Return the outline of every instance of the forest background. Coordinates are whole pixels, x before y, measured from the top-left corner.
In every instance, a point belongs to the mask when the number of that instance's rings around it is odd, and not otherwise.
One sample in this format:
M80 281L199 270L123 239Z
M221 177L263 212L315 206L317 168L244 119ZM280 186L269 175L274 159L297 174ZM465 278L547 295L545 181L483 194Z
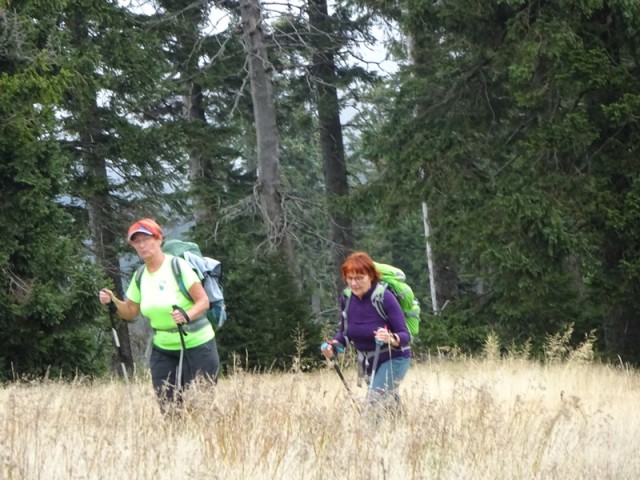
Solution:
M311 368L319 358L318 344L335 329L338 316L339 268L346 253L359 248L404 270L424 309L421 331L413 346L418 357L441 347L474 354L492 334L505 345L543 357L546 338L564 331L577 344L590 337L601 357L636 364L640 359L640 182L640 7L637 1L358 0L267 3L259 0L218 1L1 0L0 5L0 283L0 377L103 375L113 363L108 312L97 300L98 289L111 285L121 298L137 262L123 236L130 222L147 215L158 219L169 236L197 240L204 253L222 261L229 322L216 335L225 367L237 359L254 369ZM141 361L148 332L116 324L127 367ZM367 53L380 48L398 67L386 74ZM434 262L427 261L427 237Z

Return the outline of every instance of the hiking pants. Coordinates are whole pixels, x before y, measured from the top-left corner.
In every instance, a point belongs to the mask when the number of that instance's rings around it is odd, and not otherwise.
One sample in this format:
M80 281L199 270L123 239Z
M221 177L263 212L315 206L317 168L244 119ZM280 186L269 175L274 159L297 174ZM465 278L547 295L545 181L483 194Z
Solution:
M371 390L369 391L368 400L370 404L378 404L382 405L392 413L400 414L402 409L400 398L397 391L400 384L406 375L410 366L411 361L411 357L396 357L384 362L377 367L373 381Z
M411 357L395 357L379 365L373 379L372 390L384 393L395 393L399 385L406 375L410 366L411 361Z
M150 359L150 364L153 388L162 406L168 401L180 402L181 398L176 384L180 355L180 350L166 350L153 346ZM213 339L197 347L185 349L183 359L182 385L184 389L195 380L198 374L215 384L217 377L220 361L216 341Z

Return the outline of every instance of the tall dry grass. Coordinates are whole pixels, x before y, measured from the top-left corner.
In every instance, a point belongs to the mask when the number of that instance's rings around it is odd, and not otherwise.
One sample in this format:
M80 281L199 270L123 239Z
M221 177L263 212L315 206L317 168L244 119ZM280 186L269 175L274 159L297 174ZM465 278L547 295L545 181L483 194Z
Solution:
M200 386L190 399L195 408L181 418L161 418L147 377L133 379L131 402L122 382L26 383L12 384L0 389L0 478L5 479L261 479L611 479L640 479L640 456L637 452L637 437L640 432L640 380L637 372L627 368L589 364L570 360L538 364L515 356L499 357L488 342L484 359L414 364L401 388L406 414L400 420L384 419L376 426L371 412L359 413L333 369L304 374L250 374L241 372L220 381L215 391ZM355 388L354 370L344 371L359 402L366 390Z

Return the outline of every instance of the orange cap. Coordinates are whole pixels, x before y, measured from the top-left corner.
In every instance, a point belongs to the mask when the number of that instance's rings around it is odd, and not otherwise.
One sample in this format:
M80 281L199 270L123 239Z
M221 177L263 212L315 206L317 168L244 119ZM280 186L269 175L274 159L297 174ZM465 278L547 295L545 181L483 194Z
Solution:
M133 223L129 228L127 235L128 241L132 241L131 240L134 234L138 233L142 233L153 236L155 238L160 238L164 235L161 228L152 218L144 218Z

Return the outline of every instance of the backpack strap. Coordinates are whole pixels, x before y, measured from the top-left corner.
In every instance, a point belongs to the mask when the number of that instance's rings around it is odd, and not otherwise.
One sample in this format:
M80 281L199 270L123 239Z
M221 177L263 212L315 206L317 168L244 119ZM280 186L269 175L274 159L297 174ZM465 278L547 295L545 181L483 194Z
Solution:
M343 308L342 312L343 322L343 337L344 335L346 345L349 346L350 342L347 335L348 319L348 315L347 313L351 298L352 294L350 287L346 287L343 291L342 298Z
M386 283L379 281L371 295L371 300L374 307L379 315L387 322L388 317L384 308L384 293L388 286Z
M372 293L371 299L374 307L379 315L388 323L388 317L386 312L384 308L384 293L389 287L387 283L380 281ZM390 347L391 349L396 350L401 350L403 351L410 348L410 346L400 346L396 347ZM405 315L404 311L402 315ZM406 315L405 317L405 323L406 321ZM408 330L408 324L407 327Z
M182 294L188 299L193 302L193 300L186 287L182 278L181 269L178 257L174 256L171 261L171 265L174 276Z
M191 322L187 324L181 324L181 327L185 333L187 332L192 333L197 331L209 325L210 324L209 319L205 316ZM164 332L175 333L179 332L179 328L175 328L165 329L154 329L153 328L154 332L160 331Z
M372 351L366 351L356 350L357 360L357 386L361 387L363 382L367 377L366 368L371 364L371 360L375 357L377 349ZM379 347L379 345L376 346Z
M373 305L377 312L386 322L388 318L385 310L384 309L384 292L389 286L385 283L379 281L371 295L371 300ZM351 289L348 287L343 290L344 306L342 313L343 317L343 333L348 343L348 339L346 334L348 323L348 317L347 313L352 294Z
M181 292L186 298L193 302L193 300L186 287L182 278L180 263L177 256L173 256L171 263L172 271ZM141 289L141 282L142 276L146 268L144 264L137 268L134 279L137 286L140 291Z
M195 302L186 287L183 280L182 275L179 257L173 256L171 263L172 271L181 292L184 296L192 302L195 303ZM209 317L210 312L209 308L202 316L195 320L192 320L189 325L192 325L191 329L204 324L201 320L204 319L209 323L212 323ZM186 325L182 328L186 329ZM201 276L198 274L199 278ZM226 320L226 313L225 318ZM194 269L197 272L198 271Z
M142 275L145 270L145 264L143 264L136 269L134 280L137 286L138 290L141 290L141 281Z

